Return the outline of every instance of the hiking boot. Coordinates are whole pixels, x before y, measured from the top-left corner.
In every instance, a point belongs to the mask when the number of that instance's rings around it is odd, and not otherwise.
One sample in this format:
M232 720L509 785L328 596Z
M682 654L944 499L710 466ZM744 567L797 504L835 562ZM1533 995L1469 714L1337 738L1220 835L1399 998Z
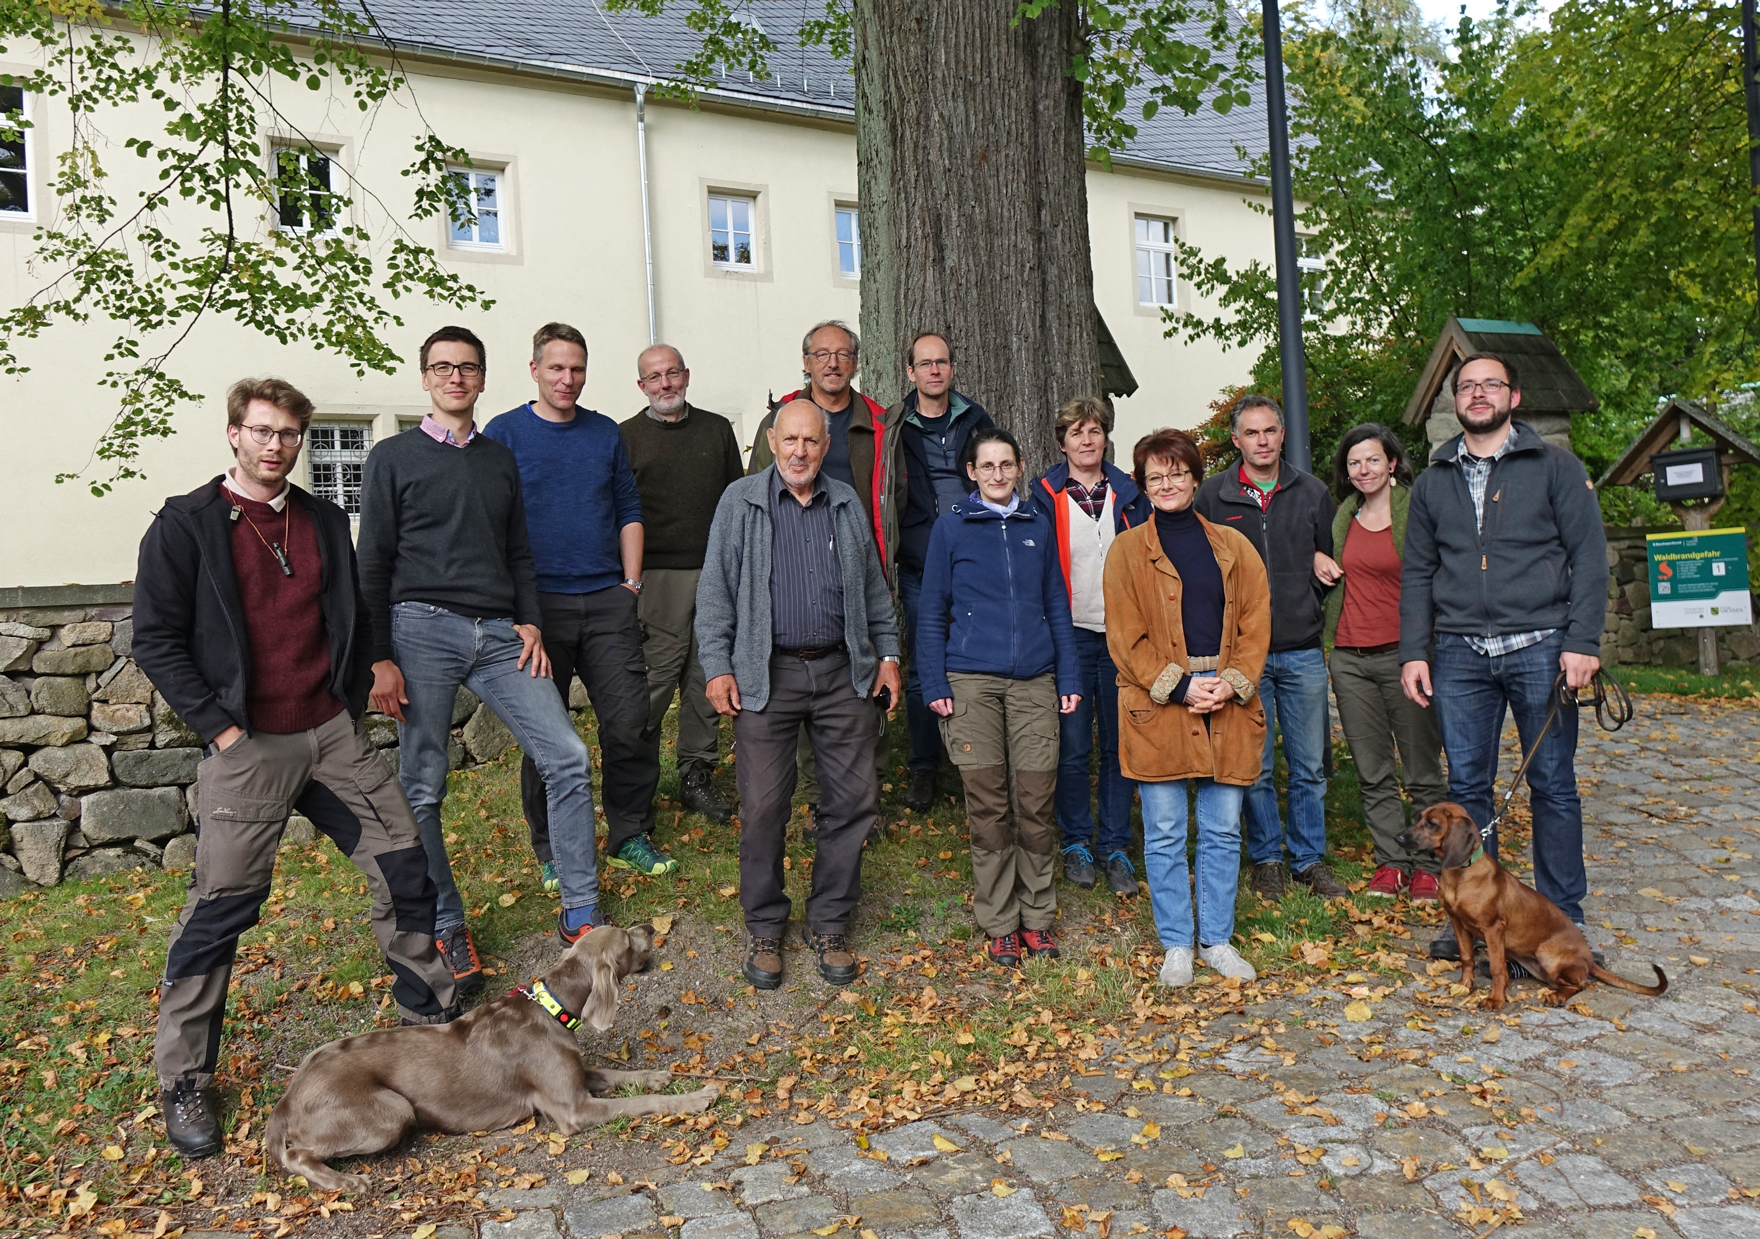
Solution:
M541 881L542 889L547 892L557 892L560 888L560 879L558 871L553 862L546 861L542 863L541 874Z
M1428 953L1429 959L1457 962L1461 959L1460 947L1451 921L1444 924L1437 936L1429 945Z
M1079 844L1066 849L1063 854L1065 880L1081 889L1093 889L1097 880L1094 858L1086 845Z
M610 920L596 904L590 910L584 922L571 929L569 925L570 914L575 909L566 909L559 912L557 930L559 938L565 946L572 946L593 929L610 925Z
M1254 894L1273 903L1280 903L1288 893L1289 874L1285 865L1279 860L1255 864L1251 884Z
M1019 934L1026 956L1059 957L1060 952L1055 939L1049 930L1022 929Z
M933 802L937 779L937 771L933 769L923 770L913 769L910 773L909 784L902 801L908 811L925 812L931 808Z
M726 823L731 819L732 811L730 804L713 784L710 770L705 767L695 767L685 774L681 781L681 801L686 810L706 817L718 823Z
M1381 865L1376 870L1364 894L1370 897L1388 899L1397 899L1402 889L1406 884L1406 874L1394 865Z
M677 871L678 861L663 854L656 849L646 833L627 839L607 862L610 867L628 869L653 878Z
M445 930L436 939L436 945L453 974L456 995L461 998L481 989L485 982L481 962L468 929L461 923Z
M819 973L827 983L836 986L844 986L854 981L859 974L859 962L848 946L846 936L841 933L821 934L809 930L808 938L810 947L817 953Z
M1018 968L1021 961L1021 945L1018 933L1012 932L989 940L986 952L991 962L1007 968Z
M1414 870L1410 876L1408 891L1408 899L1414 903L1432 903L1439 901L1439 882L1437 877L1420 870Z
M1183 987L1191 984L1193 977L1194 953L1191 947L1174 947L1167 949L1162 967L1159 973L1159 979L1162 984L1171 987Z
M448 1024L458 1019L463 1014L462 1005L456 1000L452 1005L442 1010L437 1016L425 1018L405 1015L400 1017L399 1026L441 1025Z
M742 970L746 980L757 989L772 990L779 988L783 982L784 970L780 939L772 937L751 936Z
M1294 879L1310 888L1316 896L1325 899L1348 898L1350 891L1332 872L1324 862L1316 862L1300 871L1293 873Z
M1230 945L1225 943L1199 949L1199 956L1206 964L1226 978L1235 978L1247 983L1256 979L1256 970Z
M201 1089L188 1082L180 1081L171 1089L161 1090L161 1105L168 1139L180 1156L189 1161L209 1157L221 1151L223 1142L219 1126L217 1100L212 1089Z
M1106 859L1105 872L1110 888L1116 896L1134 896L1140 892L1134 868L1124 852L1114 852Z

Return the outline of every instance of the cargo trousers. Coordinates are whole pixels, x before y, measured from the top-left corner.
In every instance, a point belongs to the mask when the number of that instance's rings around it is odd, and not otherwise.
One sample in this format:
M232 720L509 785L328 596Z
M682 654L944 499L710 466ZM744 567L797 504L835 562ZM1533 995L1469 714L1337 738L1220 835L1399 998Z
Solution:
M393 980L391 992L402 1017L418 1023L441 1023L454 1011L454 981L435 943L436 892L413 812L389 767L345 709L317 728L290 734L247 733L223 751L213 751L197 766L197 849L187 901L171 933L159 1004L154 1063L161 1087L211 1085L218 1060L226 1001L239 935L256 925L270 890L280 839L291 811L305 815L361 871L372 895L370 923Z

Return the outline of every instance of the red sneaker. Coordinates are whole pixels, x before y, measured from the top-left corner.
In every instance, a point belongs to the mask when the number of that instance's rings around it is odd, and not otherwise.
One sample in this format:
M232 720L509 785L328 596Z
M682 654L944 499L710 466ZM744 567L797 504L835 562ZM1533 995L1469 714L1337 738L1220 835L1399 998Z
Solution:
M1019 934L1012 932L990 940L987 949L991 962L1009 968L1017 968L1021 960L1021 946Z
M1376 870L1364 894L1372 897L1390 899L1397 899L1407 881L1405 872L1393 865L1381 865Z
M1408 897L1412 902L1437 902L1439 898L1439 882L1437 878L1420 870L1415 870L1410 877Z
M1055 939L1050 931L1025 929L1020 932L1020 937L1027 956L1045 956L1051 958L1058 958L1060 952Z

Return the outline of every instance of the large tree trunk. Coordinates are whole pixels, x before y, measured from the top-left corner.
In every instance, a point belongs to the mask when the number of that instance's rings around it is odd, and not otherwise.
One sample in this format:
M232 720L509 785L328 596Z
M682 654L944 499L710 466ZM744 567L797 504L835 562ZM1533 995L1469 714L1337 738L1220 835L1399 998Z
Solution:
M889 404L906 390L900 351L919 330L945 333L953 349L958 386L1020 439L1033 474L1058 457L1051 431L1057 406L1073 395L1099 393L1080 86L1068 73L1079 44L1080 5L1065 2L1011 28L1018 0L854 0L856 112L863 255L861 283L864 391Z

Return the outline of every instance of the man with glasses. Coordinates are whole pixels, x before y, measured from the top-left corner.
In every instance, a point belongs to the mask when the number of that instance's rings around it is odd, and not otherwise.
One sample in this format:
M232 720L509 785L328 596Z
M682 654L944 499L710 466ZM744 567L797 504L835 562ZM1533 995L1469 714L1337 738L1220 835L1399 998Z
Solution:
M906 646L914 643L929 537L935 521L971 494L972 484L959 463L972 432L995 425L983 407L954 389L954 369L949 341L939 333L921 332L904 348L904 366L914 388L886 416L898 429L906 491L899 518L897 590L904 616ZM903 802L910 810L922 812L931 806L940 765L941 735L934 716L923 700L914 651L906 678L906 719L910 742L910 780Z
M731 818L731 807L712 782L719 760L718 715L708 701L694 633L695 597L715 510L724 489L744 474L736 434L729 419L692 405L686 400L691 375L680 352L670 345L655 344L638 355L638 386L648 400L645 408L619 426L640 495L645 540L643 585L639 607L648 692L647 730L657 744L665 715L676 693L679 701L677 755L681 799L686 809L723 823Z
M393 979L392 992L403 1023L444 1023L458 1015L454 980L435 943L435 900L416 819L360 723L372 678L367 614L358 582L348 517L338 506L289 483L314 408L306 397L281 379L245 379L227 393L228 435L236 465L186 496L168 499L142 540L134 594L134 658L172 707L209 745L196 783L198 846L187 902L172 929L158 1005L155 1062L168 1138L183 1158L209 1157L223 1146L212 1091L237 937L258 921L289 812L303 813L359 868L373 894L369 920Z
M1599 504L1582 463L1566 449L1546 442L1528 423L1511 418L1522 397L1516 367L1506 356L1477 352L1460 361L1454 375L1454 406L1464 433L1438 448L1412 488L1401 579L1399 652L1403 690L1420 707L1434 702L1448 764L1449 794L1482 830L1490 819L1504 717L1513 712L1524 752L1536 750L1526 776L1531 790L1535 887L1582 928L1586 882L1582 838L1582 813L1574 770L1578 712L1567 705L1543 731L1560 674L1570 691L1588 686L1598 669L1609 569ZM1459 961L1460 946L1447 923L1429 948L1432 959ZM1484 841L1487 854L1497 856L1496 832ZM1529 975L1510 960L1511 978Z
M675 871L679 865L653 845L654 797L659 777L658 734L649 735L646 673L637 610L643 583L645 532L639 495L623 441L612 419L578 405L589 358L583 335L570 325L552 322L534 333L530 370L540 397L493 419L484 434L508 447L518 463L535 568L545 649L557 692L566 707L571 682L579 675L592 706L602 755L602 805L608 828L608 865L656 877ZM547 890L558 879L549 828L547 781L529 750L521 767L522 807ZM583 908L563 917L562 934L570 943L591 925Z
M486 359L483 343L468 328L446 327L429 336L420 349L422 380L432 406L417 428L377 443L365 466L359 539L360 577L372 634L374 708L399 721L399 775L414 810L438 899L436 935L462 993L484 985L481 963L465 923L465 907L450 865L441 819L448 769L448 744L457 689L467 686L504 722L543 775L562 893L561 926L598 924L594 817L588 753L556 688L543 641L537 581L517 461L506 447L478 431L473 412L485 385Z

